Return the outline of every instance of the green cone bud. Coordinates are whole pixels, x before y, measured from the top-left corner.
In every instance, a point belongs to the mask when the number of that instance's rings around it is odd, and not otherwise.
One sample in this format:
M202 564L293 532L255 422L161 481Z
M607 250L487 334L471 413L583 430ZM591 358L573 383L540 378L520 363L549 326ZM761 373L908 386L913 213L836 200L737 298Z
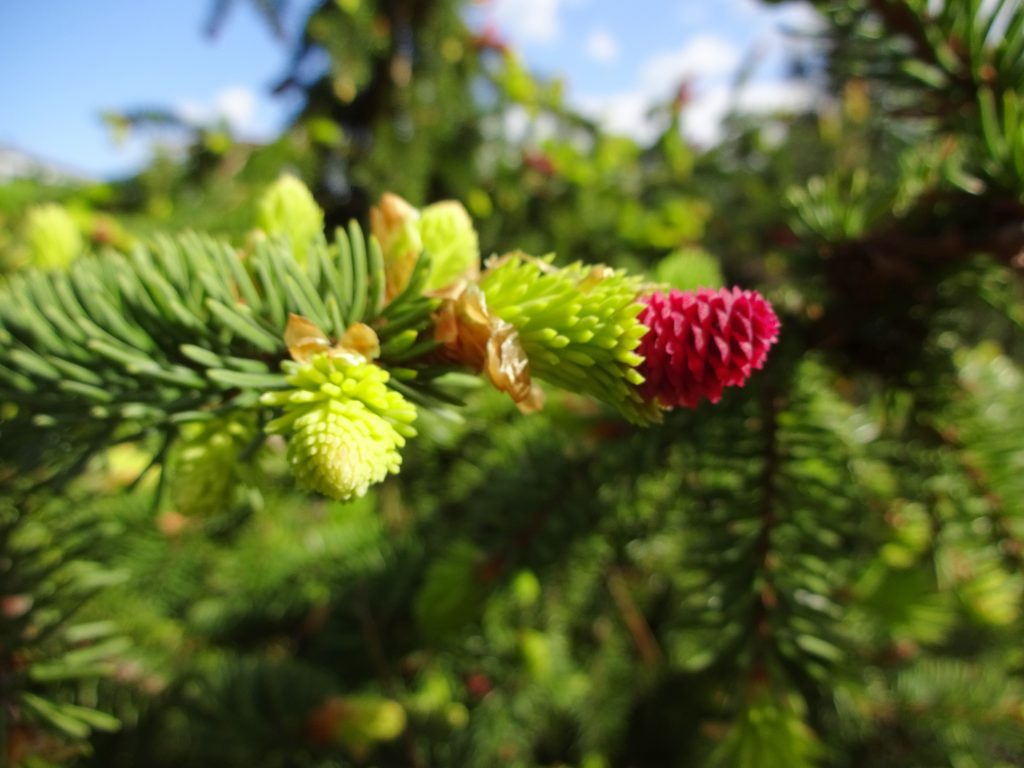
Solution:
M424 290L431 291L443 288L463 278L474 280L478 275L480 258L478 238L471 219L464 206L456 201L443 201L429 205L420 211L398 196L391 193L384 193L378 205L371 210L372 231L382 248L386 267L387 297L394 297L404 289L419 257L424 250L431 256L431 269Z
M239 454L255 436L255 425L251 417L247 415L240 417L228 417L186 427L182 433L180 447L172 467L170 495L179 513L192 516L207 516L223 512L231 503L234 493L238 486Z
M705 250L697 247L686 247L675 250L660 261L653 272L656 281L681 291L691 291L701 288L716 289L724 286L724 280L717 260Z
M41 269L65 269L81 251L83 246L82 237L74 220L65 208L56 204L47 204L34 207L27 214L24 225L24 237L31 265Z
M339 500L347 501L364 495L370 485L382 481L389 472L398 473L401 462L400 449L415 432L411 424L416 416L416 409L398 393L387 387L388 373L375 365L345 357L323 354L303 363L287 362L283 363L293 389L265 394L262 399L263 404L284 407L285 414L269 424L266 431L287 434L289 439L288 458L299 486Z
M372 234L377 240L381 247L385 265L386 296L390 299L398 295L405 289L423 247L419 232L419 212L404 199L392 193L385 193L377 206L372 208L370 214Z
M637 388L644 380L636 368L642 361L636 350L647 329L637 318L644 306L636 300L641 287L640 278L602 266L589 266L578 263L559 269L552 267L549 259L538 259L519 254L510 254L485 273L479 282L490 310L515 327L528 358L531 375L571 391L588 394L609 403L634 423L645 424L657 422L661 416L656 405L645 401Z
M418 223L423 248L430 254L432 269L425 287L427 291L442 288L462 278L474 279L478 274L480 257L478 237L469 214L460 202L454 201L443 201L428 206L422 210Z
M288 237L293 247L296 259L304 262L310 242L322 232L324 224L324 214L303 182L292 175L283 175L268 188L260 199L257 216L257 226L268 234L283 234Z
M358 403L329 400L310 410L294 422L290 442L289 458L299 486L339 500L347 500L364 495L370 485L382 481L388 472L398 472L401 460L396 448L400 445L391 426Z
M311 713L307 725L307 734L314 743L322 745L342 745L357 757L358 762L363 763L374 743L391 741L401 735L406 726L406 714L404 708L396 701L371 694L359 694L342 697L334 695L325 701Z

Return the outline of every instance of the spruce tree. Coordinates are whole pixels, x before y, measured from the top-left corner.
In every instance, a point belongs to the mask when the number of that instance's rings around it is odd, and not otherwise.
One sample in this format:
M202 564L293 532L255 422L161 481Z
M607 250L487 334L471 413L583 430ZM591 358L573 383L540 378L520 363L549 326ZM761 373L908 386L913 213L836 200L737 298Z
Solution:
M554 86L532 79L498 40L472 39L454 2L325 2L311 12L290 79L308 95L297 122L270 148L247 148L250 192L208 233L194 196L174 207L181 188L222 200L189 162L156 195L172 202L164 231L133 212L143 181L122 185L117 236L90 189L61 193L70 213L13 193L0 310L0 731L10 765L185 766L1009 766L1024 762L1024 687L1021 680L1024 508L1020 274L1024 215L1024 8L1011 1L821 0L817 57L802 68L829 97L812 112L780 116L786 139L770 142L764 119L731 115L720 144L698 153L679 136L683 98L669 105L666 131L649 145L610 135L565 107ZM482 117L518 102L561 127L556 136L525 144L478 130ZM301 81L302 63L319 46L331 64L314 82ZM276 171L290 157L313 191Z

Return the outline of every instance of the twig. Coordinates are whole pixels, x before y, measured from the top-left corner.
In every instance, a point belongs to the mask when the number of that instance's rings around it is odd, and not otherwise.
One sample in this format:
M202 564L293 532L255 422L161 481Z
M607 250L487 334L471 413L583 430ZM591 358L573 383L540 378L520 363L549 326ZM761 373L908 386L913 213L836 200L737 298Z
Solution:
M620 569L614 569L608 574L607 579L608 588L626 626L630 633L644 663L649 666L655 666L663 660L663 653L646 620L634 601L628 586Z

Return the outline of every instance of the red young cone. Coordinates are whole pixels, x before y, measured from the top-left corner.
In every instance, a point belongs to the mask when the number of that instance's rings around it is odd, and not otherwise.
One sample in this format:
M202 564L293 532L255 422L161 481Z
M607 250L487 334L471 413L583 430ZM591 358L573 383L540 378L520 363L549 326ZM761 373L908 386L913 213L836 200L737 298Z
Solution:
M777 340L780 323L769 302L756 292L735 287L730 289L658 292L642 298L646 306L638 319L651 330L642 338L637 352L645 358L639 369L645 379L641 389L646 399L655 399L665 407L696 407L703 396L713 403L719 402L724 387L744 384L753 371L763 367L769 348Z

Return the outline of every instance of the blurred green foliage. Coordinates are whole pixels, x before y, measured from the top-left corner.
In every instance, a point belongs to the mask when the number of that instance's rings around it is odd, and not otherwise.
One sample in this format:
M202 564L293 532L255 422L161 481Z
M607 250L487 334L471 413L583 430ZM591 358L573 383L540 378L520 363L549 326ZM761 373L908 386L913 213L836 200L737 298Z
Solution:
M132 179L61 186L21 179L0 186L0 262L8 285L25 286L26 305L0 309L0 317L31 311L40 280L21 270L32 258L32 210L62 205L100 282L124 252L199 252L213 241L160 239L159 233L193 229L229 241L243 258L275 264L275 247L258 236L260 201L283 172L304 179L325 211L329 233L392 190L417 204L460 199L475 221L483 256L516 250L643 271L651 281L683 288L738 283L768 295L783 320L782 340L762 374L715 405L668 414L664 424L641 430L578 394L549 391L545 410L526 416L492 391L470 391L461 417L423 407L400 474L346 506L291 491L282 444L247 440L249 424L203 443L201 429L97 434L93 422L47 431L33 417L67 386L44 350L19 349L2 327L4 387L51 382L0 408L0 754L18 766L579 766L892 766L1007 767L1024 763L1024 627L1023 268L1024 10L1014 1L816 0L824 24L806 71L824 95L816 107L796 114L728 116L718 144L699 152L679 132L686 98L659 106L665 130L648 143L610 134L572 109L559 82L538 80L494 33L473 34L457 0L328 0L313 7L281 85L303 101L292 125L265 147L236 142L220 128L177 127L188 137L185 155L160 154ZM277 375L239 353L252 338L227 339L216 353L243 393L246 374ZM153 407L130 424L151 427L178 402L167 380L131 394ZM271 285L259 283L251 311L262 319L284 309ZM169 116L129 112L109 117L117 130L143 130ZM223 473L195 480L196 459L210 458ZM512 133L504 118L512 111L527 116L527 131ZM254 3L271 19L282 6Z

